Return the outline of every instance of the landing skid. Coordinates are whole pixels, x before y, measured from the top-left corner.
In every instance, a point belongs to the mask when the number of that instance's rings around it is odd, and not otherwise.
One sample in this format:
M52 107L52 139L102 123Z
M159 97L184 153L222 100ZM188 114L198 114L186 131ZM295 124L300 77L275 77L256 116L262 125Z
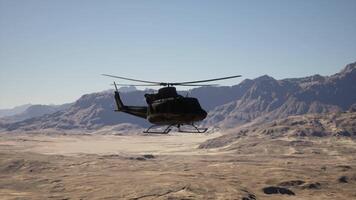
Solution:
M187 133L204 133L209 129L207 128L199 128L193 124L171 124L173 125L169 125L162 131L155 131L150 129L157 127L162 127L162 125L153 125L149 127L149 128L142 132L144 133L161 134L168 134L172 129L172 127L176 127L178 128L178 132ZM185 130L181 129L182 126L186 126L185 125L191 126L195 129L191 130Z
M204 133L209 129L207 128L199 128L193 124L186 124L193 127L195 129L193 130L183 130L181 129L181 125L177 125L178 129L178 132L189 133Z
M171 131L171 127L174 125L170 125L166 127L163 131L152 131L151 129L155 127L161 127L161 125L153 125L149 127L149 128L144 131L143 132L143 133L147 133L160 134L167 134Z

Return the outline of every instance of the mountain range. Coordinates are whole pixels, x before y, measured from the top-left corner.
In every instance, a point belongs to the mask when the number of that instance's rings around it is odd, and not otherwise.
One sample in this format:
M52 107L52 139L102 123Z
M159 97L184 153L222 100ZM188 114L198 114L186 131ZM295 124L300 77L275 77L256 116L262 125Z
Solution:
M287 117L293 115L298 115L310 113L322 113L344 111L350 108L356 101L356 63L351 63L345 67L342 71L331 76L323 76L317 75L301 78L277 80L266 75L252 80L245 80L240 85L247 85L248 89L244 92L242 96L226 104L218 106L209 112L209 118L205 120L204 124L230 128L253 121L259 121L264 122Z
M284 118L290 116L317 113L332 113L345 111L356 106L356 62L347 65L340 72L330 76L315 75L301 78L293 78L278 80L266 75L253 79L245 79L239 84L233 86L211 87L199 87L188 91L189 96L198 98L203 108L208 111L208 117L202 123L203 126L224 128L231 128L252 123L262 123ZM116 126L122 124L131 124L135 127L146 127L149 125L145 120L122 113L117 113L113 111L115 109L114 105L113 90L106 91L84 95L75 102L62 109L37 115L30 118L25 118L21 121L17 120L10 123L3 120L1 127L9 131L24 130L56 129L63 130L79 129L88 130L97 130L109 126ZM145 105L144 94L155 92L151 90L142 91L135 88L125 88L121 95L124 103L130 105ZM181 91L182 94L186 95L187 91Z
M23 112L32 105L30 104L24 104L24 105L13 107L15 108L5 109L0 109L0 118L8 116L11 116L22 113Z
M35 105L31 105L26 108L26 109L19 113L8 116L1 118L2 121L8 123L12 123L22 121L24 120L42 116L48 114L54 113L58 111L62 111L67 109L68 108L73 104L69 103L66 103L68 104L56 105L41 105L39 104Z

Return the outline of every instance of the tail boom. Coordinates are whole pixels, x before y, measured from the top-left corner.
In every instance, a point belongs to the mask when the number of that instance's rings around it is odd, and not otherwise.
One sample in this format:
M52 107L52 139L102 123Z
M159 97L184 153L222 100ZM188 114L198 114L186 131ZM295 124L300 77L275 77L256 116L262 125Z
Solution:
M117 108L115 111L119 112L123 112L129 114L146 119L147 117L147 107L143 106L125 106L122 101L120 97L120 95L118 91L115 91L115 100Z

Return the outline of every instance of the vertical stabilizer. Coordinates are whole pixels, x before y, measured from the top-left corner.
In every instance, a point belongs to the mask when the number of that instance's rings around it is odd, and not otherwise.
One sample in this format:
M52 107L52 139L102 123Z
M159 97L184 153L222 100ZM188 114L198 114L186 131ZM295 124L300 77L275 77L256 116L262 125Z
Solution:
M119 111L123 110L124 106L125 107L121 100L119 92L117 88L117 86L115 82L114 81L115 90L114 95L115 93L115 100L117 108L117 111Z
M117 107L118 112L119 111L123 110L124 106L122 102L118 91L115 91L115 99Z
M134 115L138 117L145 118L146 120L147 116L147 107L145 106L125 106L122 101L120 97L119 91L118 91L116 83L114 81L115 89L114 95L117 108L118 109L114 111L123 112L124 112L128 114Z

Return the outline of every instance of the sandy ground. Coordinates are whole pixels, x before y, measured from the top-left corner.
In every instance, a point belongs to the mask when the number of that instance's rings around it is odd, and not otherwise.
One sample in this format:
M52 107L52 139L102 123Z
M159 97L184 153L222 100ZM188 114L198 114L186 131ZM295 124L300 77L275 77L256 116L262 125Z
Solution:
M238 199L242 200L275 199L356 199L356 142L348 139L302 139L287 138L269 139L256 137L252 138L242 138L232 145L221 149L197 149L198 145L208 139L219 135L186 134L162 136L90 136L86 135L66 136L25 135L21 134L0 134L0 199L161 199ZM279 189L276 194L267 194L265 189L272 186L284 189L289 192Z
M164 135L142 136L135 135L133 136L123 136L101 135L96 136L84 135L68 136L24 135L17 136L5 135L0 141L0 145L7 145L19 147L22 147L22 151L27 151L44 154L76 155L81 154L98 154L102 155L109 154L153 154L161 155L168 154L191 155L211 153L217 152L214 150L201 150L197 149L198 145L205 140L222 135L218 133L208 135L200 134L189 135L176 133L172 135Z

